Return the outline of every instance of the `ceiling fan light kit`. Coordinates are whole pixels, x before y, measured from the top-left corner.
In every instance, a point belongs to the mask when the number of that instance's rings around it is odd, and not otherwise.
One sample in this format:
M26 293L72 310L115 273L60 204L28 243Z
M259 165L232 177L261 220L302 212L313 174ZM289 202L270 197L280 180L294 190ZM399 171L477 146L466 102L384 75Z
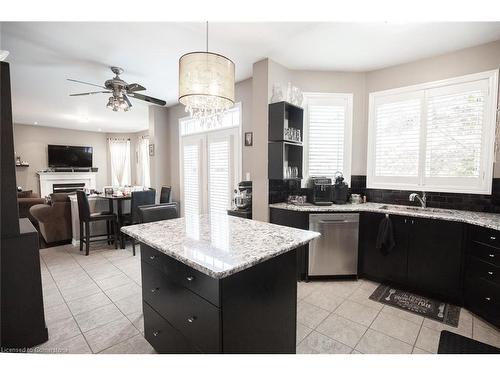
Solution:
M138 100L141 100L161 106L166 106L166 101L137 93L137 91L143 91L147 89L138 83L129 84L120 78L119 75L123 73L123 69L118 67L110 67L111 71L115 74L115 77L105 82L103 86L67 78L68 81L89 85L103 89L106 91L97 91L74 94L70 94L70 96L81 96L99 94L101 93L112 94L109 98L106 107L116 112L121 111L127 112L132 106L128 96Z
M179 102L185 106L185 110L194 118L206 120L215 118L234 105L235 85L235 66L233 62L225 56L212 52L208 52L208 22L207 25L207 48L206 52L194 52L188 53L180 57L179 62Z

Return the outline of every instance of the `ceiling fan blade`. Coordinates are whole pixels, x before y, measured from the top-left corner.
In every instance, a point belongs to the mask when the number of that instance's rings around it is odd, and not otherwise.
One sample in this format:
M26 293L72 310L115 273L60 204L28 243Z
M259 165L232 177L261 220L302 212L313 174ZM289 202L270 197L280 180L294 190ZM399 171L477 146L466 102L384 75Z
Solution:
M69 94L69 96L80 96L91 95L103 93L113 93L110 91L97 91L93 92L89 92L74 94Z
M130 93L131 97L148 102L161 106L165 106L166 105L166 101L148 96L136 93Z
M123 94L123 97L126 103L128 104L129 108L133 106L132 105L129 99L126 94Z
M86 82L73 79L67 79L68 81L84 84L93 86L105 89L107 88L101 85L98 85Z
M132 83L132 84L127 85L126 90L130 92L141 91L143 91L147 89L141 85L136 83Z

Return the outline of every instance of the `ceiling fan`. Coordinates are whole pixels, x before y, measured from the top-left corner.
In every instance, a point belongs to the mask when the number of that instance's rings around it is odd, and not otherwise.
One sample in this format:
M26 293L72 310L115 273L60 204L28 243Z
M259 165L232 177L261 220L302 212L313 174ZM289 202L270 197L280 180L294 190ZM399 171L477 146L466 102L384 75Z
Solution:
M130 102L129 97L136 99L141 100L161 106L166 106L166 101L138 93L138 91L143 91L147 89L138 83L129 84L120 78L119 75L123 73L123 69L115 66L109 68L116 75L112 79L106 80L103 86L102 85L94 84L73 79L66 79L69 81L98 87L105 90L73 94L68 95L71 96L79 96L99 94L103 93L106 94L113 94L109 98L106 107L118 112L120 110L127 111L132 107L132 103Z

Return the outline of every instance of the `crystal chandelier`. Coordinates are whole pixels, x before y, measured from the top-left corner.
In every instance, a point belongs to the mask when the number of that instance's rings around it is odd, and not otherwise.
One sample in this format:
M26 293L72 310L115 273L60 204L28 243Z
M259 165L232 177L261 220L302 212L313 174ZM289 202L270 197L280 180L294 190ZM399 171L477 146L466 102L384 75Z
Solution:
M116 112L121 110L127 112L130 108L130 104L126 102L122 96L113 96L109 97L108 102L106 106L107 108L111 109Z
M206 27L206 52L194 52L188 53L180 57L179 62L179 102L185 106L185 111L189 113L193 118L198 119L210 126L211 123L219 121L219 116L225 111L234 105L234 95L235 67L233 62L224 56L212 52L208 52L208 21Z

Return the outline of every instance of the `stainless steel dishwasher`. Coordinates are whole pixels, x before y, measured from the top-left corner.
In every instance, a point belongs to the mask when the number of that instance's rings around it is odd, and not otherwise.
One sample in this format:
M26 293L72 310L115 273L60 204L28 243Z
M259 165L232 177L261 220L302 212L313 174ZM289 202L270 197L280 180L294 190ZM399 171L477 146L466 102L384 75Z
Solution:
M308 276L338 276L357 275L358 249L359 214L349 213L345 214L309 214L309 229L321 233L321 237L314 240L309 244Z

